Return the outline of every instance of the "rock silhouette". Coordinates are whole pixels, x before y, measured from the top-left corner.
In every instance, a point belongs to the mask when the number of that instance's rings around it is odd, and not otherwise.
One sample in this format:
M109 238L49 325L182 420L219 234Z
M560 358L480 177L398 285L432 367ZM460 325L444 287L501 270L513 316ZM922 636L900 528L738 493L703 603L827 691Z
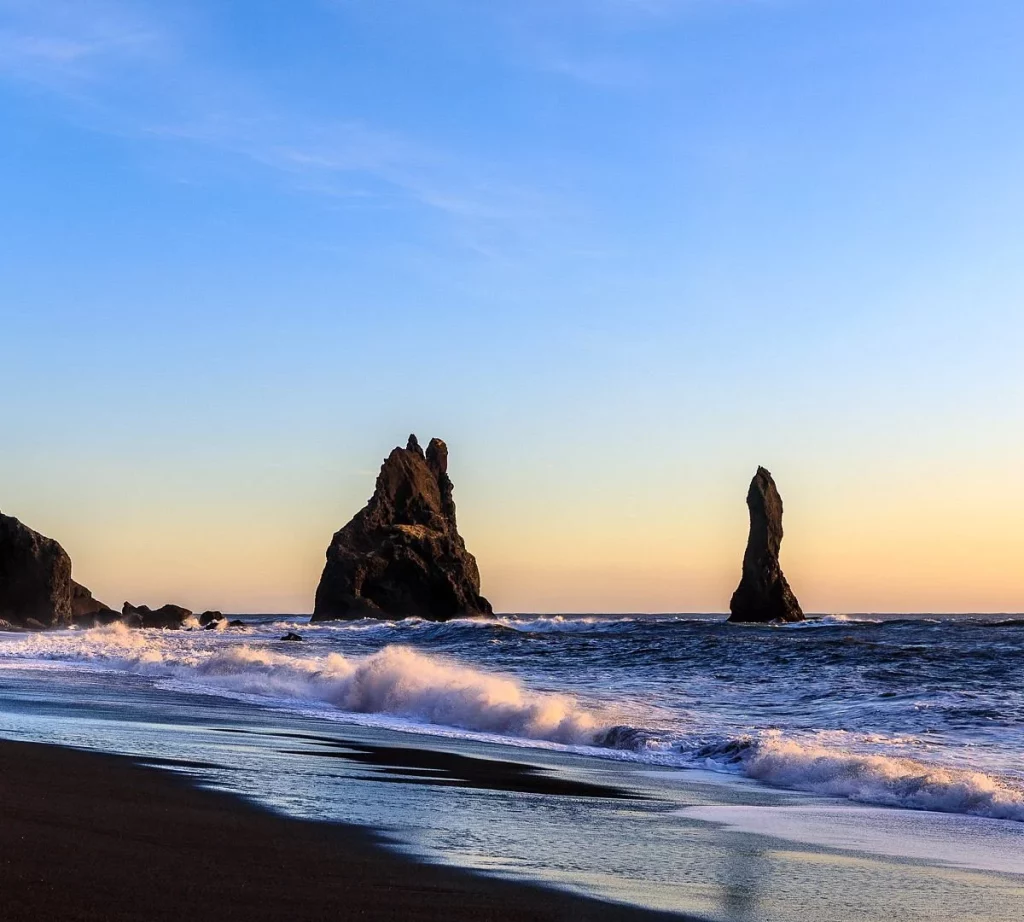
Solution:
M136 606L126 601L122 608L122 619L126 625L147 628L179 629L193 613L189 610L173 604L166 604L158 609L154 610L144 605Z
M94 598L91 591L86 587L72 580L71 591L72 622L81 627L90 627L104 624L108 624L120 619L120 613L113 610L104 603Z
M804 620L803 612L782 571L779 561L779 555L783 534L782 520L783 504L771 473L759 466L749 488L747 499L750 518L750 530L743 562L741 581L731 600L729 621L765 623L775 621L793 622Z
M437 438L431 440L425 453L412 434L406 448L395 447L382 465L373 496L356 516L332 537L326 563L316 594L313 620L420 617L439 621L458 616L492 614L491 604L480 595L480 578L476 560L467 550L457 530L453 486L447 472L447 445Z
M72 618L72 598L71 559L58 542L36 532L13 517L0 514L0 619L14 626L30 627L35 629L68 625Z

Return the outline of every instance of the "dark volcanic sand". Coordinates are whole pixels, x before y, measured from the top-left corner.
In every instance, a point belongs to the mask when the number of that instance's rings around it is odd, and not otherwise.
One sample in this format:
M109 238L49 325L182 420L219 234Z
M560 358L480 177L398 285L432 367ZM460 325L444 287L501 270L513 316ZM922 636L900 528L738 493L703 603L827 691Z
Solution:
M656 920L682 917L661 915L529 886L418 863L383 848L371 833L361 828L296 820L262 810L231 795L196 788L185 778L120 757L34 744L0 741L0 916L7 922L27 920L104 920L218 922L249 920L429 919L446 920Z

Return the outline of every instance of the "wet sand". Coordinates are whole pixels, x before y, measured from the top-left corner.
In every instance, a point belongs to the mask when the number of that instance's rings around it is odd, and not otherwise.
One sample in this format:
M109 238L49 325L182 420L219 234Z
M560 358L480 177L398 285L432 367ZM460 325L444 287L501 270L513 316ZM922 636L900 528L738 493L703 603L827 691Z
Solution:
M423 784L434 786L452 786L468 789L492 790L549 796L592 797L629 800L650 798L621 787L575 780L551 774L529 764L490 758L486 759L419 747L372 744L336 736L329 737L300 733L256 731L256 735L296 741L307 745L302 749L279 749L283 753L306 757L343 759L366 767L367 779L379 783ZM250 736L254 732L237 728L219 728L217 732ZM322 748L309 748L310 743Z
M0 891L5 922L48 920L103 922L188 919L192 922L246 920L410 919L415 920L616 920L642 922L684 918L625 907L555 891L416 862L385 848L372 832L359 827L297 820L264 810L229 794L197 788L188 778L122 757L31 743L0 741ZM509 768L497 762L493 784L508 779ZM444 766L418 766L434 771Z

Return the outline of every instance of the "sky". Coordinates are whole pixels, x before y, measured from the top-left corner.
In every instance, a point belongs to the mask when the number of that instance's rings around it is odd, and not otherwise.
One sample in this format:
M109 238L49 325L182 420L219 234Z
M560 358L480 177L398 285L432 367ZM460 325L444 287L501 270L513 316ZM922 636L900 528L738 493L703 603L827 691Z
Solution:
M1024 10L1013 0L0 0L0 510L59 540L72 556L75 576L104 600L260 612L309 612L328 540L368 499L381 459L410 433L447 440L461 532L480 565L484 591L499 612L725 611L738 579L747 526L746 487L759 463L772 470L786 505L782 566L807 612L1022 611L1024 598Z

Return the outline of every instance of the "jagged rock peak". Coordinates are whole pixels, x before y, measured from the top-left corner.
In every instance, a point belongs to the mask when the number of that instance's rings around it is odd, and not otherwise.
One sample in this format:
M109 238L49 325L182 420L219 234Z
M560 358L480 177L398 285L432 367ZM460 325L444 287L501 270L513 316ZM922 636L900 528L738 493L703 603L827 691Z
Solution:
M780 549L783 536L783 503L771 473L760 465L751 482L747 496L750 524L748 540L743 560L741 581L730 602L730 622L744 622L799 621L804 619L802 610L782 571L779 559Z
M452 483L448 475L448 448L442 440L433 438L424 452L413 434L404 449L397 446L386 458L377 477L374 494L363 509L333 537L316 596L313 619L374 617L399 618L414 616L440 620L463 615L490 614L491 606L480 594L480 579L475 559L466 549L462 537L458 533Z
M437 481L441 504L442 512L449 522L452 529L456 529L456 509L453 497L453 485L447 473L448 461L448 449L446 444L442 439L432 438L428 445L425 457L428 466Z
M428 464L433 472L438 476L447 473L448 455L448 449L446 443L442 440L435 437L430 440L425 457Z

